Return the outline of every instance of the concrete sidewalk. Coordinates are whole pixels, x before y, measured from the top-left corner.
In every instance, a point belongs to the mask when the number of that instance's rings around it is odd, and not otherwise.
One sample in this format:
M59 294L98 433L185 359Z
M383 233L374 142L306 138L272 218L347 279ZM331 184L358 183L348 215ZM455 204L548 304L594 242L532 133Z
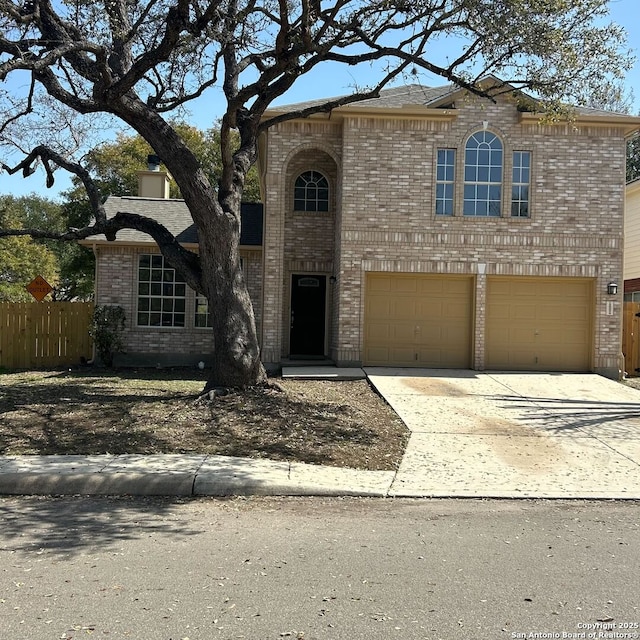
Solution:
M467 497L640 499L640 392L593 374L482 373L467 370L365 369L369 380L406 423L412 434L398 471L364 471L306 464L200 455L0 456L0 494L172 495L181 496L290 495L405 497Z
M117 455L81 456L0 456L0 494L36 494L53 495L74 494L97 495L155 495L200 496L262 495L386 496L395 476L395 471L363 471L325 466L222 456L190 455Z

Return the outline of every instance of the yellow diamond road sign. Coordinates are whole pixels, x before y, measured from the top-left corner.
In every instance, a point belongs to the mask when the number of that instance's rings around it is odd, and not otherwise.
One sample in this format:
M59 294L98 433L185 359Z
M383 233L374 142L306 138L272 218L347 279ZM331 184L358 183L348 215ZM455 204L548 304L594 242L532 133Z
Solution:
M26 288L29 293L38 301L42 301L53 289L45 279L41 276L37 276Z

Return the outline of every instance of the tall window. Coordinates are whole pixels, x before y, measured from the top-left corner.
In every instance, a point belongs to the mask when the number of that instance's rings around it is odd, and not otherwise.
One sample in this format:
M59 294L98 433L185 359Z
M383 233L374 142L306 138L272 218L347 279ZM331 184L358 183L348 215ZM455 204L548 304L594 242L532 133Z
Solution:
M212 320L209 311L207 298L196 294L195 303L195 314L194 323L195 327L200 328L212 327Z
M501 204L503 153L502 143L496 135L488 131L482 131L474 134L468 139L465 150L464 199L463 214L467 216L500 216Z
M165 327L185 327L186 284L180 275L166 263L162 255L139 255L138 282L138 309L137 322L138 326Z
M529 217L529 198L530 176L531 153L527 151L514 151L513 156L512 187L511 214L514 217Z
M296 178L294 190L294 208L296 211L317 212L325 212L329 210L329 188L327 179L320 173L316 171L307 171Z
M437 155L436 194L436 215L453 215L454 195L455 169L455 149L438 149Z

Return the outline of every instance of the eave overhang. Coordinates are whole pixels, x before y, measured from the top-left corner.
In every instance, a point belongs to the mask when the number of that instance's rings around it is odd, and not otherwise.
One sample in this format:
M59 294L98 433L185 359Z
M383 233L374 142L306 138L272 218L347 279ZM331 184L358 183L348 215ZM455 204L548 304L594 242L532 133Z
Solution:
M519 121L523 124L558 125L571 125L577 127L585 126L601 128L610 128L614 127L623 129L625 137L631 137L640 131L640 117L621 114L594 115L584 114L576 114L575 118L558 121L549 121L545 119L545 114L532 112L521 112L519 115Z
M629 182L626 186L626 195L627 197L638 192L640 192L640 178L637 178L637 179L631 182Z
M458 114L455 109L432 108L421 105L406 105L401 107L383 108L360 107L355 104L336 108L326 113L316 113L306 117L300 116L291 117L289 121L302 120L335 120L340 121L352 117L362 117L382 119L392 118L397 119L426 119L442 121L452 121L456 119ZM292 115L291 111L285 110L279 111L275 108L264 113L262 121L266 121L281 116Z
M89 247L107 247L111 248L120 247L138 248L147 249L152 248L157 249L159 245L154 241L145 242L122 240L109 241L105 239L92 239L88 238L83 240L79 240L78 244ZM239 245L239 251L262 251L263 245ZM196 243L179 243L183 248L194 251L198 251L199 245Z

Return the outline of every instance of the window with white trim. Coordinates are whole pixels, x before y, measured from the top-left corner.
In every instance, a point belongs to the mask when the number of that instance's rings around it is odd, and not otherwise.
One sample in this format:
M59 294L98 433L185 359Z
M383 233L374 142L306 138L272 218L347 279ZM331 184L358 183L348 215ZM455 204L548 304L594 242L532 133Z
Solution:
M441 215L452 216L454 212L455 161L456 149L437 149L437 156L436 181L436 215Z
M511 210L511 217L529 217L529 199L530 181L531 159L531 152L527 151L513 151L512 187Z
M329 209L329 186L326 177L320 173L312 170L313 171L307 171L299 175L295 182L294 191L294 210L308 212L327 212Z
M195 300L195 307L194 326L197 328L208 328L212 327L212 320L209 311L207 298L204 296L196 295Z
M503 147L499 138L492 132L484 130L475 133L469 137L465 146L464 187L463 215L468 216L499 217L501 213L503 158Z
M138 298L137 325L151 327L185 327L186 292L186 284L183 278L167 263L162 255L140 254L138 264Z

